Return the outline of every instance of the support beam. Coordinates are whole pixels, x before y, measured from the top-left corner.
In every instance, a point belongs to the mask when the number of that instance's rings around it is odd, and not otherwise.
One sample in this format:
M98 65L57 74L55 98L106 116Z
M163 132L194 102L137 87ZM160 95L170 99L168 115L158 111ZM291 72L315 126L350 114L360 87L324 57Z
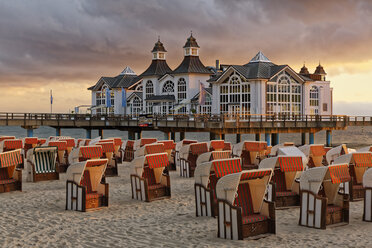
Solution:
M210 140L216 140L216 134L211 132L210 133Z
M34 129L31 128L27 129L27 137L33 137L33 130Z
M271 137L270 133L265 133L265 141L266 141L268 146L271 146Z
M135 132L133 131L128 131L128 140L135 140Z
M314 144L315 142L315 134L313 133L309 133L309 144Z
M304 132L302 133L301 134L301 145L305 145L306 143L306 133Z
M61 136L61 128L56 128L56 136Z
M176 141L175 134L175 132L171 132L171 140Z
M280 143L279 134L280 133L274 133L271 135L272 137L271 141L272 139L272 146L276 145Z
M103 139L103 129L99 129L98 131L98 135L102 138L100 139Z
M184 140L185 138L185 132L180 132L180 141Z
M221 140L225 140L225 134L221 134Z
M256 133L255 135L255 139L256 141L260 141L261 135L260 133Z
M142 137L142 132L140 131L141 132L137 132L137 139L141 139Z
M164 136L164 140L170 140L171 138L171 133L169 132L163 132Z
M92 134L91 129L86 129L86 137L87 139L91 139L92 137L91 132Z
M236 134L236 143L240 143L241 141L241 134Z
M331 147L332 145L332 130L326 130L326 145L327 147Z

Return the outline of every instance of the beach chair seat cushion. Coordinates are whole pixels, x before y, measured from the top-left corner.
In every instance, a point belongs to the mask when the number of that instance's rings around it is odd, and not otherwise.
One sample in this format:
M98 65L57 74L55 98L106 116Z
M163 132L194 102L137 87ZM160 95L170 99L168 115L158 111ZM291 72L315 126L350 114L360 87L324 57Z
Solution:
M251 215L242 217L242 220L243 224L249 224L258 222L267 220L268 218L269 217L262 215L258 214L255 214Z
M282 191L280 192L276 192L276 196L279 197L289 196L293 196L297 195L297 193L292 191Z
M8 172L7 173L7 168L0 168L0 180L5 180L9 179Z
M17 181L14 179L0 179L0 185L9 184L14 183Z
M342 211L342 207L334 205L330 205L328 206L327 207L327 213L332 213Z

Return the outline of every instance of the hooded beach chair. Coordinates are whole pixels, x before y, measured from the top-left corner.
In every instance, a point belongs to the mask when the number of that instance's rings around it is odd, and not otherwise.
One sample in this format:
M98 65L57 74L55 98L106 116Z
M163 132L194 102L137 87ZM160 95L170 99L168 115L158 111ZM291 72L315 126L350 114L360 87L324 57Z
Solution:
M106 183L102 183L101 180L106 169L108 159L97 159L95 160L88 160L81 162L79 162L69 166L66 173L67 178L66 187L66 210L71 210L82 211L84 212L89 209L93 209L103 207L108 207L109 191L109 185Z
M202 154L208 152L208 145L205 141L201 143L193 143L182 147L180 152L182 153L182 155L180 154L180 176L183 177L193 177L194 175L194 171L196 167L196 162L198 157Z
M2 141L0 141L0 152L15 151L13 150L23 149L23 141L20 139L6 139ZM24 153L23 155L21 151L22 163L21 162L18 166L18 168L24 168Z
M326 156L326 160L328 165L333 163L334 160L338 157L342 155L347 154L349 153L349 149L347 148L345 144L342 144L327 151Z
M363 178L363 184L365 196L364 197L364 202L363 221L365 221L372 222L372 169L369 169L364 173Z
M267 199L276 203L276 208L280 208L300 205L299 190L299 182L295 180L298 179L306 166L305 162L303 157L299 156L292 156L280 155L276 157L267 158L261 161L259 165L259 169L263 169L270 168L275 172L271 180L272 184L268 186L268 192Z
M99 159L103 157L103 151L102 146L98 145L94 145L90 146L83 146L79 148L79 162L88 160Z
M294 146L294 143L292 142L283 142L285 143L278 144L274 146L273 145L270 151L269 156L277 156L278 154L279 147L280 148L291 146Z
M108 162L105 173L105 176L118 176L118 168L117 161L115 158L115 145L114 141L106 141L104 142L100 141L97 145L102 147L102 153L103 153L101 158L107 158L108 160Z
M60 141L65 141L67 142L66 149L67 157L75 146L76 148L76 143L75 139L71 138L66 138L64 139L60 139Z
M196 212L196 216L209 216L216 217L218 208L217 206L216 185L218 180L224 176L228 174L235 173L242 171L240 161L242 160L239 158L231 158L227 159L221 159L203 163L198 165L195 170L195 182L194 186L195 192Z
M38 146L40 146L46 143L47 140L43 138L39 138L38 140L38 144L37 142Z
M251 170L244 170L238 173L229 174L221 178L217 183L216 189L218 209L218 237L226 239L241 240L247 237L268 233L275 233L275 211L274 203L264 200L268 184L272 175L272 169L253 169Z
M129 162L133 160L134 156L134 141L130 140L129 139L126 143L124 151L124 154L123 161Z
M57 147L53 146L53 147L46 146L44 147L36 147L29 151L27 159L27 181L32 182L44 181L51 180L59 180L59 174L56 169L57 151Z
M69 165L68 160L67 145L67 141L63 141L57 140L59 141L50 141L48 142L48 146L53 146L57 147L57 165L58 171L59 173L63 173L66 172L67 168Z
M132 173L130 176L131 182L132 198L135 199L148 202L159 199L167 198L171 198L171 191L170 178L168 174L164 170L169 164L167 153L157 153L134 158L131 164L132 169Z
M36 137L28 137L24 138L23 142L24 148L24 152L25 158L27 158L27 154L29 149L36 148L34 147L38 146L38 138Z
M117 137L113 137L103 140L100 141L102 142L114 142L114 157L118 163L122 163L123 159L123 151L122 147L123 143L122 139Z
M23 162L21 154L21 148L16 150L0 153L0 193L8 192L13 191L18 191L16 190L22 191L22 171L16 168Z
M233 151L234 155L235 155L242 158L242 165L243 169L253 169L258 168L258 165L260 161L266 157L266 153L268 146L267 147L267 142L263 141L244 141L239 143L234 146Z
M138 157L144 156L150 154L162 153L166 152L164 144L160 143L153 143L151 144L147 144L143 146L136 150L134 156L135 158Z
M180 151L183 146L199 142L196 140L190 140L184 139L184 140L177 142L176 145L174 153L174 161L176 165L176 166L180 166Z
M167 152L169 160L169 168L167 169L175 171L176 170L176 166L174 156L176 144L173 140L162 140L157 142L160 143L164 144L165 153L166 152Z
M347 164L336 164L328 166L314 167L303 172L300 179L300 214L299 225L316 228L325 229L327 225L339 223L349 223L349 195L339 189L340 184L350 181L349 169Z
M225 142L224 145L223 151L232 151L232 146L231 142Z
M349 165L349 173L351 177L350 182L347 182L343 185L346 191L350 196L350 201L360 200L364 198L363 177L364 174L368 168L372 167L372 152L355 152L353 153L345 154L340 156L335 159L333 163L338 164L345 163Z
M196 161L196 166L197 166L203 163L219 159L225 159L232 158L232 151L213 151L211 152L207 152L199 155Z
M324 145L320 144L313 144L309 145L305 145L298 148L308 157L308 167L310 168L314 167L318 167L326 165L325 158L326 154L326 150L324 149Z
M208 143L209 151L223 151L223 150L225 146L225 141L223 140L212 140L208 142L206 143Z
M152 144L157 142L157 139L155 138L142 138L134 141L134 145L133 149L136 151L141 147L142 147L148 144Z
M0 142L4 140L11 139L16 139L16 137L14 136L0 136Z

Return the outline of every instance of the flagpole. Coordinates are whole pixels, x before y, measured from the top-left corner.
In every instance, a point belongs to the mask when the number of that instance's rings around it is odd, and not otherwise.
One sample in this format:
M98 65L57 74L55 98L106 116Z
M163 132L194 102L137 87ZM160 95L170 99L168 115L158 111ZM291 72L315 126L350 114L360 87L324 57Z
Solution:
M52 115L52 106L53 102L52 89L50 91L50 101L51 105L50 110Z

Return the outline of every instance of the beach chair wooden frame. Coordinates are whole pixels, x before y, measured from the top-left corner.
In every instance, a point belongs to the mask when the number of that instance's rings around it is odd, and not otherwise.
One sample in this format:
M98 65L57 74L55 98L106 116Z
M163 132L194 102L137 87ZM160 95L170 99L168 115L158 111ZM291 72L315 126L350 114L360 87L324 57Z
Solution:
M196 163L198 156L209 151L207 142L202 142L200 143L193 143L189 145L184 146L181 148L182 152L182 156L180 156L180 176L183 177L189 178L194 176L194 172L196 167Z
M57 153L57 147L51 147L45 146L47 147L37 147L33 148L32 154L32 158L27 158L27 181L36 182L40 181L55 180L59 180L59 174L56 167Z
M57 147L57 164L58 172L61 173L65 173L69 165L68 161L68 157L67 146L68 145L67 141L57 140L59 141L49 141L47 146L54 147L52 146Z
M133 171L130 176L131 183L132 199L149 202L156 200L163 199L171 197L171 187L169 173L163 170L168 166L169 163L167 153L158 153L135 158L131 163L132 171Z
M370 168L365 172L363 176L363 180L364 194L365 194L364 198L363 217L363 221L370 222L372 222L372 169Z
M107 165L108 159L98 159L94 160L88 160L81 162L79 162L69 166L66 173L67 177L66 186L66 210L72 210L84 212L86 211L103 207L108 207L109 195L109 184L101 182L104 173Z
M0 153L0 193L3 193L13 191L22 191L22 170L16 168L23 162L21 154L21 148L16 150Z
M254 169L252 170L244 170L238 173L229 174L221 178L217 183L216 189L218 209L218 237L226 239L241 240L245 238L268 233L275 234L276 230L275 217L275 203L264 200L267 187L272 175L272 169Z
M347 163L349 166L349 171L351 178L350 182L346 182L342 185L350 196L350 201L355 201L362 200L365 195L363 184L363 176L365 172L366 172L368 168L372 167L372 152L355 152L353 153L345 154L338 157L333 162L337 164L343 163Z
M114 141L100 141L100 142L96 144L102 147L102 152L103 154L101 158L107 158L108 160L108 162L105 173L105 176L118 176L118 159L120 159L121 158L116 159L115 154L115 145Z
M300 180L300 212L299 225L313 228L324 229L329 225L342 223L347 224L349 223L349 195L346 193L339 190L339 184L350 181L350 177L347 164L336 164L327 166L310 168L302 173Z
M216 193L216 185L219 179L228 174L235 173L242 171L241 166L241 158L229 158L227 159L221 159L213 160L209 162L205 162L198 165L195 170L195 181L194 188L195 192L196 212L196 217L203 216L216 217L218 209ZM221 153L219 152L213 152L216 153Z
M2 141L0 141L1 142L2 152L15 151L13 150L23 149L23 141L20 139L5 139ZM24 167L24 156L25 155L21 154L22 159L22 163L19 164L18 167L19 168L23 169Z

